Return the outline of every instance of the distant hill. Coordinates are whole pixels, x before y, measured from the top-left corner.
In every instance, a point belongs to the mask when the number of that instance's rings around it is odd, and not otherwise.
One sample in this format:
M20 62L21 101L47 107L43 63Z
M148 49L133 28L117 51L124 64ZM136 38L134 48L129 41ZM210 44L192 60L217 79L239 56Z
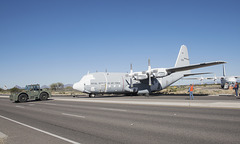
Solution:
M15 85L14 88L23 89L26 87L21 87L17 85Z
M64 85L64 88L69 87L73 87L73 84L68 84Z

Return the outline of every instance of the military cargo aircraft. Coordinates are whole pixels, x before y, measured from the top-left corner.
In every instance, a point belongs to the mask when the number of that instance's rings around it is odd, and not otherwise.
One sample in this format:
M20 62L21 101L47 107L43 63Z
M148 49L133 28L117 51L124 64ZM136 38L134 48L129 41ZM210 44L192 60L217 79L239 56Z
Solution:
M103 72L89 73L83 76L81 80L73 85L73 88L82 92L89 94L89 97L94 97L98 94L124 94L139 95L137 94L144 95L148 95L153 92L162 90L177 81L184 77L194 75L198 75L203 73L191 73L192 68L193 69L199 68L226 63L223 61L208 62L206 63L192 64L190 65L187 47L184 45L182 45L179 52L176 62L174 67L166 68L155 68L151 69L150 60L148 60L148 70L141 72L133 72L131 64L130 73L117 73Z
M218 79L220 79L221 83L221 88L226 89L228 89L230 85L234 85L236 82L238 78L239 80L240 76L226 76L225 65L223 65L223 76L219 77L214 76L216 77L208 77L205 79L211 79L215 81Z
M203 80L212 80L216 83L214 84L217 84L217 80L220 80L221 84L221 88L224 89L229 89L229 87L234 85L240 77L240 76L226 76L225 67L225 65L223 65L223 76L216 77L218 76L214 75L214 77L202 77L196 78L198 77L188 78L183 78L187 80L188 80L192 79L190 80L200 80L202 83L203 85Z

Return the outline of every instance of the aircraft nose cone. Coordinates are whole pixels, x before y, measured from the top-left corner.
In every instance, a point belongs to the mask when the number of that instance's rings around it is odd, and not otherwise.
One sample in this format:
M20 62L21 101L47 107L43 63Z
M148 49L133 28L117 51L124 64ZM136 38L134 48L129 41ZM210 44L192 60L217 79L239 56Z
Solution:
M84 91L84 87L83 83L77 82L78 83L74 83L73 88L73 89L78 90L82 92Z

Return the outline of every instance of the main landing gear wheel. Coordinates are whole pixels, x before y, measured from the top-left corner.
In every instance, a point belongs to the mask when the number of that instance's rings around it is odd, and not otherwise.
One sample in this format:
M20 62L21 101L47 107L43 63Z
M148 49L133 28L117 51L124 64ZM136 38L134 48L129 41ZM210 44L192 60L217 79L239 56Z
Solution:
M224 85L221 85L221 88L224 89Z
M88 97L92 98L96 96L96 95L92 93L88 95L90 96Z

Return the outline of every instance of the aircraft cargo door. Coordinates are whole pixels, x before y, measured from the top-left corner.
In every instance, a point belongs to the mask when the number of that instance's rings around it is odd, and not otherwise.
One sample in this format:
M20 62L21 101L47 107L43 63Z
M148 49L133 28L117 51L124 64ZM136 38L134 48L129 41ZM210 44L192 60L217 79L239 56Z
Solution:
M109 93L121 93L123 91L122 80L123 82L122 78L122 74L120 73L110 73L106 75L106 82L107 80L106 87L106 91Z
M102 83L101 82L99 92L101 93L105 92L106 88L106 82Z

